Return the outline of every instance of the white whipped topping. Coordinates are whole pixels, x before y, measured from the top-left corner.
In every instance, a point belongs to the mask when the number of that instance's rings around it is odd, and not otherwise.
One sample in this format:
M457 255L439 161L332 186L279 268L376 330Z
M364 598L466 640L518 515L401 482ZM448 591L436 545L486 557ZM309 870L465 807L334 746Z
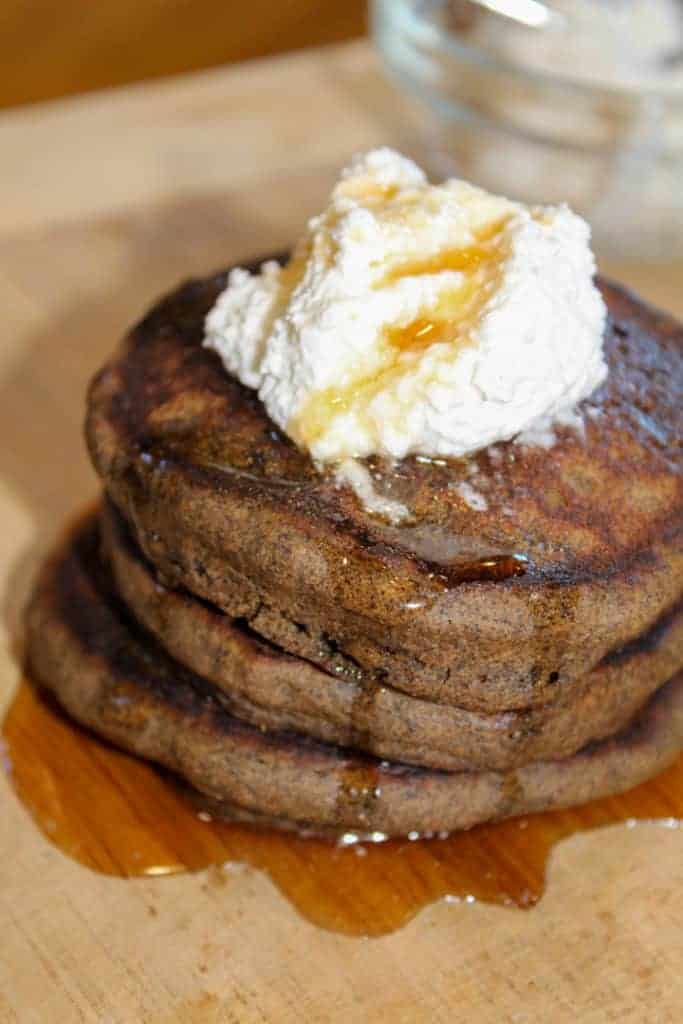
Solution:
M467 481L460 481L455 485L454 489L460 496L468 507L476 511L484 511L488 508L488 504L484 495L475 488Z
M378 492L374 486L370 470L362 463L353 458L348 458L339 463L335 475L338 484L342 485L346 484L353 490L366 509L395 523L399 523L410 517L409 509L402 503Z
M207 318L205 344L219 354L227 370L257 392L272 419L319 463L334 462L376 454L394 459L410 455L457 457L538 429L548 438L553 421L567 422L578 402L592 392L607 375L601 346L606 309L592 278L595 270L588 225L565 206L532 208L486 193L459 179L432 186L414 163L386 147L356 158L343 173L324 212L311 220L286 269L270 261L255 275L237 268Z

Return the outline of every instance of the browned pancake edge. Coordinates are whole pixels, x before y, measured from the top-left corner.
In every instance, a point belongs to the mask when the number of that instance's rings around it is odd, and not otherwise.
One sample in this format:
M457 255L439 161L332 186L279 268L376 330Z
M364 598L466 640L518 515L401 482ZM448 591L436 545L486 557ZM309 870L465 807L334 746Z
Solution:
M610 312L605 343L610 372L606 384L583 406L585 434L563 429L551 450L499 444L470 459L437 465L410 458L390 467L369 461L378 489L406 502L415 517L411 525L397 529L366 512L348 489L340 488L273 426L255 394L227 375L214 354L202 348L203 318L227 279L221 274L185 285L158 304L134 330L91 386L86 432L93 461L109 493L128 521L144 554L169 580L212 602L282 648L325 667L378 682L390 677L393 687L419 698L485 712L527 707L555 700L555 684L580 679L608 653L643 633L680 601L683 584L683 481L680 440L683 433L683 327L614 285L600 282ZM472 564L515 556L528 559L524 576L472 580ZM485 497L487 508L476 512L461 497L457 485L465 480Z
M392 686L391 676L375 687L342 673L327 672L307 660L287 654L211 604L182 591L162 585L152 566L139 553L122 519L110 503L102 509L103 543L118 591L135 617L174 658L214 684L221 701L239 718L269 729L291 729L332 743L359 748L382 758L446 770L510 770L535 760L570 756L590 741L610 735L628 723L643 703L680 668L683 645L683 607L669 613L627 647L609 653L583 679L556 685L557 700L535 708L486 714L411 697Z
M118 600L97 554L98 536L91 519L54 553L43 569L28 610L28 654L33 673L74 718L122 748L166 766L210 798L241 808L245 814L281 819L299 826L339 830L378 830L391 834L465 828L481 822L542 809L568 806L629 788L665 768L679 753L683 739L683 678L680 674L659 690L628 728L614 738L592 744L570 759L531 764L515 772L440 772L384 762L291 733L265 733L235 720L216 700L210 685L169 658L157 645L140 634Z

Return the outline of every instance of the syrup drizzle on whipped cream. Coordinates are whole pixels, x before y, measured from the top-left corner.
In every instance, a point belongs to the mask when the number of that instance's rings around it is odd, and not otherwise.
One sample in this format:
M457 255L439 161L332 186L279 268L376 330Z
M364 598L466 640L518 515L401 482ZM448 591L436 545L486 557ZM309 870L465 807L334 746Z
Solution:
M322 467L332 467L339 481L352 487L369 510L397 521L407 516L405 506L375 493L370 475L358 460L374 454L393 461L412 454L432 458L461 457L492 444L521 436L525 443L552 443L552 424L576 421L575 406L602 382L607 372L601 348L606 309L593 280L595 267L588 225L565 206L529 208L455 179L433 186L415 164L388 148L357 157L334 188L327 209L310 221L286 268L267 262L256 275L237 268L207 317L205 344L219 354L227 370L257 392L271 418Z

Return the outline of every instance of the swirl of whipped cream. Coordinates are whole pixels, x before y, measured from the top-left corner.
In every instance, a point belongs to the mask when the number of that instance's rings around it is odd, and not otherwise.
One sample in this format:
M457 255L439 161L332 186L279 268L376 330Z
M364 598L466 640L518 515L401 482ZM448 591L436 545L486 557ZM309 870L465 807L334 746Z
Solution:
M548 424L570 421L577 404L602 383L607 371L602 349L606 309L593 280L595 269L588 224L567 207L529 207L485 192L459 179L432 186L416 164L386 147L356 158L334 188L327 209L310 221L286 268L267 262L256 275L236 268L207 318L205 344L218 353L228 371L257 392L272 420L320 464L374 455L397 459L413 454L431 457L458 457L521 434L548 433Z

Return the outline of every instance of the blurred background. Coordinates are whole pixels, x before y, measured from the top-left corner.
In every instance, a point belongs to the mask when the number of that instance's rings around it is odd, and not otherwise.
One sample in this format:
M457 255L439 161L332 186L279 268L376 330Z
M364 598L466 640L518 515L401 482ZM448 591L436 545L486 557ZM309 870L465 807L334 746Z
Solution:
M246 4L219 0L0 0L0 108L5 108L353 39L368 33L386 77L395 87L394 100L385 105L386 138L409 139L408 146L434 177L459 176L526 202L568 202L590 220L600 254L614 261L683 262L683 0L250 0ZM377 101L379 73L374 84L358 85L370 110Z
M221 0L0 0L0 107L6 107L307 47L349 39L363 34L366 22L366 0L249 0L248 4Z

